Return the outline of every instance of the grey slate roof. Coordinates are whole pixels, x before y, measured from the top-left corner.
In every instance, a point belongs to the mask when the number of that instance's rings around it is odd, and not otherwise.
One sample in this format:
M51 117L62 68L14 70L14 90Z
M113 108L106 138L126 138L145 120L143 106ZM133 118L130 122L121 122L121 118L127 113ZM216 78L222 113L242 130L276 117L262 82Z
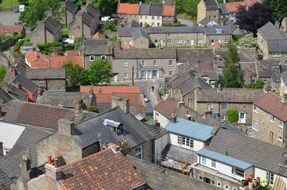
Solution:
M76 14L78 10L78 6L71 1L70 0L66 0L65 5L66 10L67 10L74 15Z
M222 26L212 26L205 28L205 34L208 35L232 35L234 30L237 29L232 25L224 25Z
M284 148L283 148L251 138L245 135L242 135L238 133L234 133L223 129L219 129L216 134L212 139L210 143L206 148L213 151L226 155L226 152L230 156L237 159L250 163L259 168L269 171L273 172L277 175L279 170L279 165L281 162L281 153L285 152ZM286 172L284 175L286 178Z
M258 34L259 32L263 38L263 39L268 40L276 40L280 39L282 40L287 38L280 32L280 31L277 27L270 22L269 22L257 30Z
M141 4L140 7L139 14L142 15L149 15L150 9L150 4Z
M226 6L226 4L220 4L220 8L221 14L222 14L224 15L229 14L229 12Z
M29 126L25 126L25 129L19 138L14 146L10 151L8 155L0 159L0 169L1 169L7 173L9 177L16 177L20 176L20 166L22 155L27 155L31 160L31 167L35 167L38 166L37 163L36 142L37 142L53 134L53 131L51 130L35 127Z
M15 84L16 85L18 84L22 86L26 89L33 93L36 93L38 89L37 85L34 83L29 79L21 73L17 75L11 83Z
M217 10L219 8L217 3L216 0L204 0L204 2L206 6L207 10Z
M179 87L177 88L181 89L182 95L184 96L191 92L192 91L197 88L204 89L209 89L212 87L208 85L202 78L196 77L194 79L190 79L184 82L183 84L179 85Z
M168 169L144 160L138 159L132 156L128 155L127 156L128 160L145 179L147 183L151 188L151 189L170 190L178 189L185 190L219 190L221 189L217 187L194 179L189 176L179 173L179 172Z
M114 49L114 59L176 59L176 49Z
M271 53L278 53L287 54L287 39L280 39L278 40L268 40L267 42L267 46L270 54Z
M26 77L32 80L50 79L64 79L66 78L65 73L65 68L40 68L36 69L30 69L26 71Z
M0 169L0 189L4 189L5 190L10 189L10 184L11 186L12 182L10 178L8 176L4 171Z
M149 35L143 31L139 26L135 31L132 32L132 34L133 40L137 40L138 38L143 37L147 39L149 39Z
M168 81L167 85L169 89L170 88L173 89L177 87L181 84L185 82L187 80L191 78L193 79L195 77L195 73L194 72L190 70L191 71L185 72L182 74L175 77Z
M149 15L152 16L161 16L163 11L163 4L161 3L152 3L150 4L150 8Z
M131 148L143 143L151 139L152 135L141 122L136 119L131 113L127 114L120 109L122 108L116 107L109 111L81 123L75 126L75 127L79 134L73 136L76 142L83 148L87 147L92 144L99 141L99 135L101 139L101 142L105 144L112 143L117 143L123 139L123 138L128 140L129 147ZM122 135L118 135L113 131L112 127L106 126L103 123L105 119L109 119L120 123L123 125L124 133L122 137Z
M88 3L87 8L87 13L92 16L98 18L99 18L100 14L98 10L96 10L94 6L90 3Z
M57 36L59 36L61 32L61 27L59 23L51 16L49 16L49 18L48 16L44 22L45 28L54 35Z
M15 98L15 99L20 100L26 101L27 99L27 94L26 94L21 90L18 89L15 85L11 84L9 84L8 87L8 93Z
M133 20L127 24L126 27L141 27L141 25L137 22Z
M84 43L84 54L87 55L110 55L112 54L111 45L107 39L103 39L101 40L86 40Z
M200 102L224 102L243 103L252 103L259 97L264 94L262 89L257 89L237 88L223 88L221 91L213 88L209 89L205 88L207 89L202 89L198 90L198 97L197 101Z
M95 96L92 94L84 94L80 92L48 92L50 91L46 92L41 96L39 98L38 96L37 103L42 104L50 105L54 106L63 105L63 107L70 108L75 108L77 101L82 100L83 100L84 103L86 107L87 106L95 105Z
M86 12L84 12L82 16L83 24L84 22L87 26L92 27L94 21L93 20L93 16L89 14Z
M0 102L2 103L6 103L12 100L14 99L5 91L5 89L4 91L2 87L0 87Z

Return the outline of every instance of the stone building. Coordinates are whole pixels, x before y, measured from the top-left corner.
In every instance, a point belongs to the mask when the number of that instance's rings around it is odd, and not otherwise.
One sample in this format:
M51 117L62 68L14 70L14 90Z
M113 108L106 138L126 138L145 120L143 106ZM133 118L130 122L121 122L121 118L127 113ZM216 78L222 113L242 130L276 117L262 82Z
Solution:
M61 91L65 91L66 89L66 78L65 69L63 68L39 68L35 69L28 69L26 72L26 74L27 78L34 82L38 87L39 88L41 89L39 93L41 94L45 91L54 91L52 90Z
M69 0L65 1L65 15L63 19L65 21L63 21L65 25L69 30L69 36L71 39L75 39L81 37L85 38L89 38L93 35L98 31L98 27L100 20L100 13L95 9L91 3L86 4L88 5L83 6L80 8L72 2Z
M30 35L30 42L35 46L38 44L40 44L52 42L60 40L61 36L61 27L60 25L51 14L47 14L49 15L42 21L37 22L37 26L32 32Z
M273 59L282 63L282 64L286 63L287 59L287 39L276 26L269 22L257 30L257 42L263 54L263 59Z
M128 81L132 80L132 76L135 79L157 79L166 77L171 76L177 72L176 53L176 49L114 49L114 56L112 62L112 71L115 75L114 80L117 81L122 81L126 80Z
M203 19L207 18L216 22L217 23L219 23L220 19L220 9L218 4L216 0L202 0L198 3L197 8L197 23L201 22Z
M286 130L285 130L287 119L286 115L287 105L286 94L282 94L282 97L278 96L271 92L268 92L254 102L253 109L252 128L254 132L254 136L255 138L265 142L282 147L286 147Z

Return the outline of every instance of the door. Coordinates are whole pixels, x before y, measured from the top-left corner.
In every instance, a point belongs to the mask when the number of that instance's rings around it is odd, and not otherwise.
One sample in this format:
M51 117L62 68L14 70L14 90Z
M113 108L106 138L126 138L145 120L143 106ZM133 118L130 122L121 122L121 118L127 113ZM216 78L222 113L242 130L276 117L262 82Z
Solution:
M269 141L272 145L273 143L273 133L274 132L270 131L269 136Z
M239 123L243 123L242 124L246 123L246 113L242 112L240 112L239 115Z
M148 70L148 79L152 79L152 70Z

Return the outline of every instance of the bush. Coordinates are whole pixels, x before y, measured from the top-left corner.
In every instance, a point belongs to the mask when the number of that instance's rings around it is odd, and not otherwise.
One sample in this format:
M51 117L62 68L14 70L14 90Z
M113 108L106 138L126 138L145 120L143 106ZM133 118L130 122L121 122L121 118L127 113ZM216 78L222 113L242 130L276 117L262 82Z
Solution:
M114 20L109 20L105 22L104 23L104 30L105 32L116 31L117 29L116 24Z
M61 34L62 38L69 38L69 32L68 28L64 28L61 30Z
M259 89L263 89L265 85L265 82L261 79L257 79L255 83L251 83L246 85L247 88Z
M233 109L228 109L226 113L228 121L228 122L233 123L234 123L238 122L239 116L239 112L237 110Z
M90 105L92 106L88 106L86 110L90 112L94 112L98 113L99 112L96 106L94 105Z

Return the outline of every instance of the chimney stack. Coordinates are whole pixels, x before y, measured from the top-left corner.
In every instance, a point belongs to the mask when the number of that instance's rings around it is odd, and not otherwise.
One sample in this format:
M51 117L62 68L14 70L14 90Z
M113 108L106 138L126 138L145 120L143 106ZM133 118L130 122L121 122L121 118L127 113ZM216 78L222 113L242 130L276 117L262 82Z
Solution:
M177 117L175 113L172 113L171 116L171 122L175 123L177 119Z
M112 108L119 106L125 113L129 113L129 99L124 97L113 95L112 96Z
M66 136L70 136L74 134L74 123L72 121L65 119L60 119L58 122L58 133Z
M12 66L11 67L11 71L14 77L17 76L18 73L17 72L16 66L14 65Z
M0 157L4 156L3 146L3 142L0 142Z
M24 183L27 183L30 179L31 164L31 160L25 155L23 155L22 158L20 165L21 171L21 176L23 180Z
M50 155L48 158L48 161L46 165L45 166L45 172L46 174L51 180L55 182L61 179L62 179L62 172L60 168L59 169L59 165L58 158L55 158L53 164L52 162L52 158Z

